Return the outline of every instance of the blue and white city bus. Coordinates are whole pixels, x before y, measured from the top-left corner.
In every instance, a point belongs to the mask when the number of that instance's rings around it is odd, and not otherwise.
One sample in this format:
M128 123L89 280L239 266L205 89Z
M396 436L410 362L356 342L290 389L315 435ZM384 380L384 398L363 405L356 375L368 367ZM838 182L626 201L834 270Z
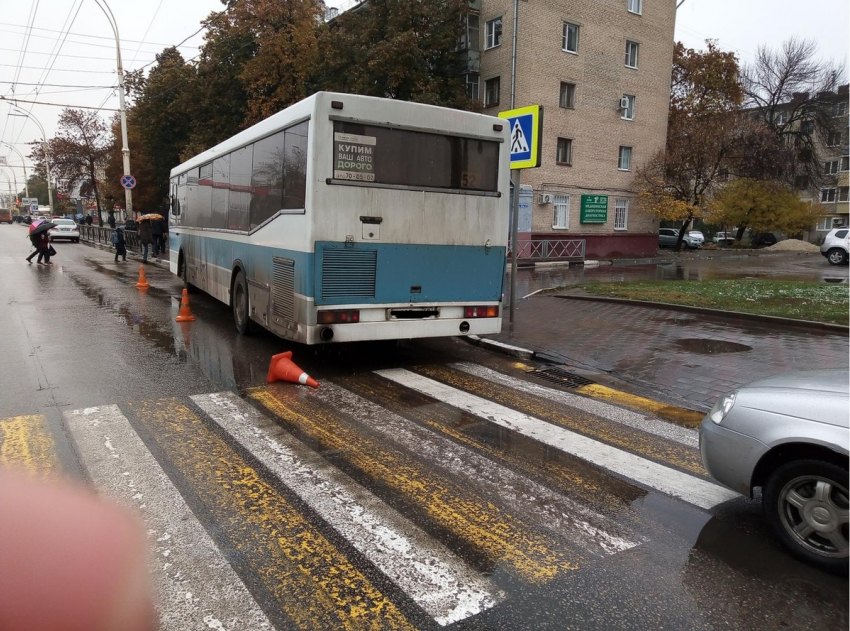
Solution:
M497 333L501 330L501 311L507 247L509 202L509 153L507 124L498 118L428 105L347 94L317 93L185 162L171 171L170 263L173 274L231 306L239 333L247 333L254 322L283 338L307 344Z

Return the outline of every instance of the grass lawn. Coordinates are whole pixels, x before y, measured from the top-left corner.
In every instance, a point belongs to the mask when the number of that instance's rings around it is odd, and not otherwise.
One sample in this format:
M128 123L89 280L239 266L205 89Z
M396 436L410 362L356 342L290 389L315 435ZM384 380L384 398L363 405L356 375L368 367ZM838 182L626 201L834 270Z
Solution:
M829 323L848 325L848 285L753 279L734 280L674 281L647 281L585 284L576 286L589 294L594 295L676 304Z

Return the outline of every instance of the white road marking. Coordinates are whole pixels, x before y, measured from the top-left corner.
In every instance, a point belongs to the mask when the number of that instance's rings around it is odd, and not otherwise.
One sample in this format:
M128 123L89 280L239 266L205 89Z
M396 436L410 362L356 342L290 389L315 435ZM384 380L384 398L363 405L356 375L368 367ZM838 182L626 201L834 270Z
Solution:
M392 443L398 444L413 453L428 458L430 466L466 480L517 515L531 515L543 525L595 555L614 554L637 546L644 541L626 532L625 528L581 503L511 470L422 426L410 421L341 387L325 382L319 390L309 394L339 409L344 409L360 423Z
M361 486L335 468L234 394L222 393L193 396L192 400L232 437L255 456L290 489L395 583L441 625L447 625L480 613L496 605L506 597L488 579L470 568L457 556Z
M526 393L540 396L573 408L579 409L642 431L677 442L688 447L698 448L699 440L697 431L669 423L651 416L634 412L615 405L521 380L479 365L464 362L452 364L453 368Z
M738 494L712 483L586 437L582 435L443 384L403 369L376 370L381 376L443 402L554 447L646 486L671 495L702 508L707 509L739 496Z
M272 629L272 625L167 476L116 405L70 411L64 414L77 447L80 458L97 490L138 513L148 527L149 544L151 549L150 562L159 610L159 629L178 631L208 627L230 631ZM189 592L195 596L187 598Z

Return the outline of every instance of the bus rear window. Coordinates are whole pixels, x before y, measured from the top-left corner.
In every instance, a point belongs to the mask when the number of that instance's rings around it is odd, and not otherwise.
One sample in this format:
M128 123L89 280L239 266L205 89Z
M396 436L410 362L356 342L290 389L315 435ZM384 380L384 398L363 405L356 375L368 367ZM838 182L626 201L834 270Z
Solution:
M467 138L376 126L342 121L334 121L334 179L348 180L388 185L498 192L498 175L499 143L495 141Z

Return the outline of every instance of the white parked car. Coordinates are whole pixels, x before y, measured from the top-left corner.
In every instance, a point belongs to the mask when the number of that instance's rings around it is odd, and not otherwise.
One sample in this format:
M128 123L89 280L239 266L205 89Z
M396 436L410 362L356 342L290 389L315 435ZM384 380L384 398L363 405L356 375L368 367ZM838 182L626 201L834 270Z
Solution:
M50 229L48 233L50 240L54 241L60 239L67 239L73 242L79 242L80 236L79 228L73 220L60 218L50 220L56 227Z
M733 245L735 237L735 232L719 232L714 236L713 241L716 245Z
M850 249L850 229L844 227L831 230L827 235L820 249L821 254L826 257L830 264L836 265L840 265L848 262L848 249Z
M694 230L690 230L688 234L694 241L698 243L699 247L703 245L705 241L705 238L702 232Z

